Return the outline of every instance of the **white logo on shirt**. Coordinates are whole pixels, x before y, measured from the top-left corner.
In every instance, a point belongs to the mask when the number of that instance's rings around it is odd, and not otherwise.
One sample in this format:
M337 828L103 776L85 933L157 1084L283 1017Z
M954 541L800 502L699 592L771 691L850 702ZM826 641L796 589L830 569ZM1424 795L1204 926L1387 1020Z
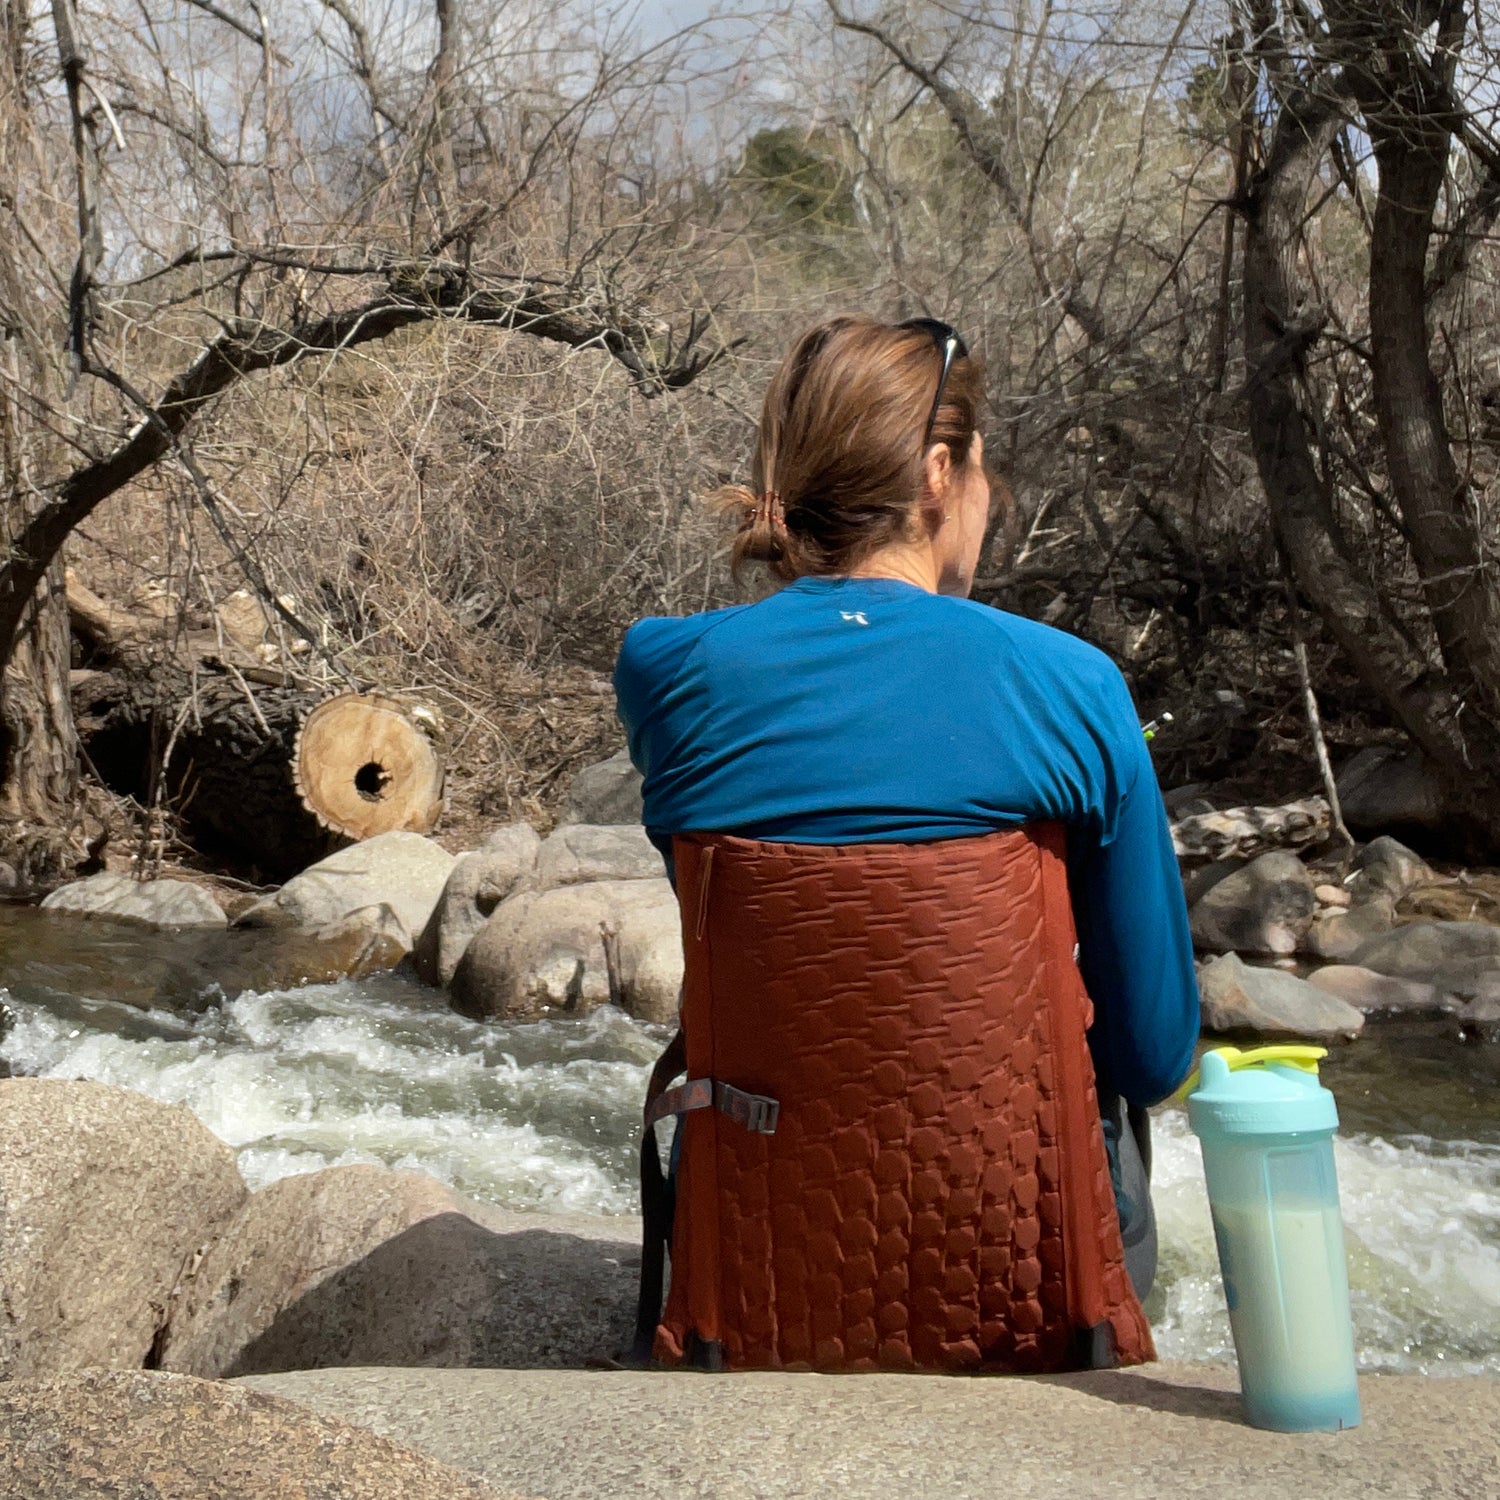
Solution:
M845 621L852 621L856 622L862 626L868 626L869 622L863 611L849 612L841 611L841 618Z

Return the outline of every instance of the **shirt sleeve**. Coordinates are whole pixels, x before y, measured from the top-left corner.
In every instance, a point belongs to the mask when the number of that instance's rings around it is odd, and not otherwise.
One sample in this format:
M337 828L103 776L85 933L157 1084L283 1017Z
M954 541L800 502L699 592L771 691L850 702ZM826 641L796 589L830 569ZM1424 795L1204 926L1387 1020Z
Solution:
M1105 743L1113 763L1114 805L1096 826L1077 830L1070 841L1069 861L1083 978L1095 1005L1095 1019L1089 1038L1100 1083L1141 1107L1168 1096L1189 1072L1200 1025L1199 1002L1186 907L1168 823L1148 749L1123 679L1114 672L1107 709L1111 721Z

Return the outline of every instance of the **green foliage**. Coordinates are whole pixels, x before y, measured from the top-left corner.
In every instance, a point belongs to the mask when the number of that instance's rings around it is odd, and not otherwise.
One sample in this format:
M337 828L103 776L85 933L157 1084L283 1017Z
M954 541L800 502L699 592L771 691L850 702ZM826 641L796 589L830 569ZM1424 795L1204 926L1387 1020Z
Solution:
M760 130L748 142L738 176L742 181L752 184L778 216L796 227L813 230L850 228L855 220L854 200L849 182L831 146L818 132L807 134L787 125Z

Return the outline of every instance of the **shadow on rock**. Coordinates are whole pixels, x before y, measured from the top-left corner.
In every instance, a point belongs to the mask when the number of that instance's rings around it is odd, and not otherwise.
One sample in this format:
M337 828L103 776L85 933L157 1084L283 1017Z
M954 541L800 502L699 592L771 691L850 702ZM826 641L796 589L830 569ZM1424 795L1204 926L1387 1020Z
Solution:
M1060 1385L1114 1404L1221 1422L1240 1428L1246 1427L1240 1395L1236 1390L1185 1384L1118 1370L1104 1370L1037 1378L1042 1383Z
M223 1374L233 1376L332 1366L476 1366L492 1368L581 1368L598 1356L615 1356L629 1341L636 1273L635 1252L628 1246L545 1230L496 1234L460 1213L446 1213L416 1225L319 1283L282 1311L240 1351Z
M469 1201L425 1175L355 1164L284 1179L252 1195L195 1269L172 1315L161 1368L208 1377L354 1365L580 1368L626 1346L632 1320L639 1255L630 1223L509 1213Z

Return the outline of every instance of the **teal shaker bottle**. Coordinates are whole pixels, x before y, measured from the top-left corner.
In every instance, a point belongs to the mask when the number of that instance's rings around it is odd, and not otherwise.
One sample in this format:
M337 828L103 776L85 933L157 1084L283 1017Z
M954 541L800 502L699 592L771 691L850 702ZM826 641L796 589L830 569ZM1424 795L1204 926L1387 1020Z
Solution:
M1338 1121L1334 1097L1318 1081L1317 1063L1327 1049L1289 1044L1246 1051L1227 1046L1204 1054L1198 1075L1186 1085L1190 1127L1201 1141L1208 1194L1248 1420L1254 1426L1283 1431L1340 1430L1360 1423L1346 1263L1332 1145Z

